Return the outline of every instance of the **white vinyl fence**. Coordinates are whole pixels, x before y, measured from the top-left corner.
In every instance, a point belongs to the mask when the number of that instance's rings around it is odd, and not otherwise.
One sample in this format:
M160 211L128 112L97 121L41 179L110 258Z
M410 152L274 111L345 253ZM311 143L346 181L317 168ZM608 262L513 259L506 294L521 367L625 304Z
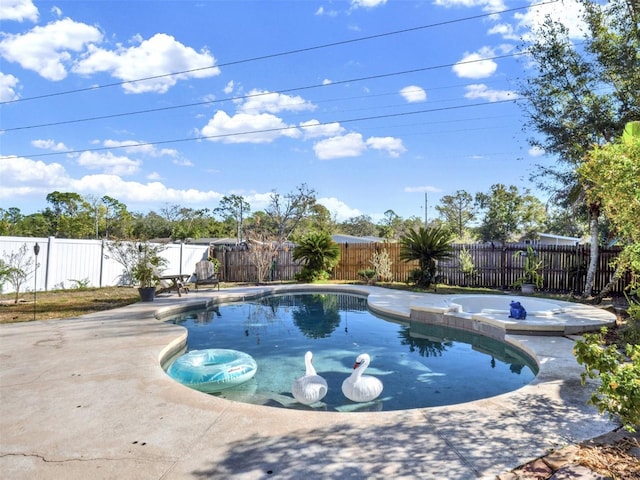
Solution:
M41 291L74 288L81 284L91 287L100 287L126 285L130 283L126 276L126 270L121 264L110 258L106 240L59 239L54 237L42 238L0 236L0 258L6 262L9 255L16 253L26 244L25 260L32 259L31 267L26 281L21 287L20 291ZM193 274L195 270L195 263L208 257L209 247L204 245L179 244L163 244L163 249L160 255L168 260L163 274ZM11 293L15 291L14 286L6 281L2 287L2 293ZM40 248L36 263L34 247L37 242ZM37 270L33 267L37 264Z

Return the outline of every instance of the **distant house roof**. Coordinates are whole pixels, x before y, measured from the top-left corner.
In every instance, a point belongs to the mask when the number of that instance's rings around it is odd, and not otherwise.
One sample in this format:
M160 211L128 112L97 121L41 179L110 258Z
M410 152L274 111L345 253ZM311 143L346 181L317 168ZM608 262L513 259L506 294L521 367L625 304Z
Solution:
M532 242L536 244L555 245L576 245L580 243L581 239L577 237L571 237L552 234L544 233L538 234L538 239Z
M349 235L339 234L335 234L337 235L332 235L332 239L339 244L349 243L353 244L362 243L382 243L388 240L384 239L386 238L371 236L361 236L363 237Z

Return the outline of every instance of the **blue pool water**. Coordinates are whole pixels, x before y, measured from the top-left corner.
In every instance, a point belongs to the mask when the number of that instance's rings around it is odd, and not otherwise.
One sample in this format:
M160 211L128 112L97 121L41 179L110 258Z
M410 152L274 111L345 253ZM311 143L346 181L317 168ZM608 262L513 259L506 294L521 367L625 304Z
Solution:
M485 398L517 389L529 383L537 374L535 363L519 350L496 340L462 331L415 322L405 323L378 317L368 311L366 299L352 294L309 294L277 295L243 303L224 304L205 310L186 312L168 321L188 328L188 350L215 348L235 349L249 353L258 362L258 370L254 378L247 383L214 395L236 401L287 408L339 411L362 411L395 410L454 404ZM355 359L361 352L371 355L371 364L366 374L377 376L384 384L382 395L374 401L366 404L354 403L344 397L341 390L342 381L351 374ZM329 392L322 401L309 407L297 403L291 393L292 381L305 373L304 354L310 349L314 356L313 364L318 374L328 380Z

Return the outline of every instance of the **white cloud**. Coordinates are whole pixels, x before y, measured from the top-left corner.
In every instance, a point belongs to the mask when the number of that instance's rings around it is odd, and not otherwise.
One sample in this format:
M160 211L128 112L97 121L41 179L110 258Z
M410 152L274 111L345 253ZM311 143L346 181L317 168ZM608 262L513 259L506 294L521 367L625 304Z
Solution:
M514 13L514 18L517 22L517 29L528 32L522 36L527 40L531 40L531 35L535 35L544 22L547 16L556 21L560 21L568 28L569 36L574 39L582 39L584 36L584 24L582 20L582 8L578 0L565 0L564 1L541 5L537 6L533 6L524 13L518 12Z
M555 21L559 21L568 28L570 38L577 40L584 38L584 25L581 14L582 8L579 2L575 0L563 0L565 1L538 5L531 5L531 7L523 11L514 12L511 23L502 17L497 18L500 21L488 30L488 34L496 34L509 41L532 41L545 20L546 16Z
M494 56L493 50L483 46L478 52L470 53L466 53L462 59L451 68L457 76L463 78L473 78L471 79L485 78L491 76L497 69L497 64L494 60L489 60L486 58Z
M334 10L327 10L322 6L321 6L316 10L315 15L318 16L324 16L335 17L338 15L338 11Z
M31 144L36 148L48 150L56 152L62 152L70 150L64 143L60 142L56 143L54 140L48 139L46 140L42 139L32 140Z
M340 135L345 129L337 122L321 125L318 120L313 119L305 122L301 122L300 126L304 135L305 139Z
M501 23L495 25L488 30L488 34L496 34L507 40L515 41L519 41L521 39L520 35L516 33L513 25L506 23Z
M217 67L211 68L215 63L215 59L205 48L199 52L178 42L174 37L160 32L147 40L134 39L140 44L127 48L120 45L114 50L107 50L91 45L86 55L74 67L73 72L83 75L88 75L99 72L108 72L114 77L126 82L143 78L151 78L148 80L123 84L124 90L129 93L140 93L149 92L164 93L178 81L190 78L204 78L218 75L221 70ZM173 72L188 72L174 75L166 75Z
M392 137L371 137L367 139L366 144L371 149L386 151L391 157L396 158L406 151L401 139L396 138Z
M400 94L407 102L412 103L424 102L427 99L427 95L424 89L418 86L413 85L402 88L400 91Z
M4 198L9 199L18 196L30 196L42 194L45 195L56 189L66 189L69 185L69 180L64 168L61 164L57 163L46 164L45 162L28 159L22 157L8 156L0 156L0 177L2 181L0 185L0 198Z
M76 191L83 191L103 195L107 192L125 203L136 202L157 202L159 198L168 203L187 204L196 204L219 200L223 197L219 192L190 189L185 190L170 188L162 183L156 181L145 183L126 181L115 175L89 175L73 182Z
M546 151L542 148L537 146L533 146L535 147L531 147L528 151L529 155L533 157L539 157L545 155Z
M144 184L137 182L126 182L116 176L98 175L84 177L81 180L83 187L93 191L108 191L118 198L123 198L128 201L133 202L157 202L157 199L161 198L168 203L184 203L188 204L206 202L223 198L220 193L212 191L202 191L194 189L183 190L170 188L159 182L152 182Z
M25 34L7 34L0 42L0 55L9 61L19 63L23 68L34 71L49 80L58 81L64 79L67 75L67 69L66 65L72 61L72 52L79 52L85 49L89 44L102 41L102 34L96 27L76 22L67 18L47 24L45 27L37 26Z
M296 127L286 125L283 120L273 115L266 113L254 115L243 113L239 113L231 117L225 112L220 110L215 113L208 123L199 133L204 137L212 137L207 139L211 141L215 141L227 143L269 143L282 136L289 137L297 137L301 134Z
M314 150L317 158L321 160L325 160L337 158L353 157L357 157L366 151L367 147L360 133L350 133L345 135L333 137L317 142L314 146Z
M19 82L18 78L10 74L4 74L0 71L0 102L6 102L16 100L19 98L16 88L18 86Z
M317 202L327 208L331 214L339 222L345 221L351 218L356 217L362 215L362 211L350 207L343 202L334 197L324 197L317 199Z
M514 100L518 98L518 92L506 90L496 90L490 89L484 84L474 84L466 86L467 91L465 94L465 98L474 99L484 99L493 102L507 100Z
M294 111L294 112L315 110L316 106L309 102L305 101L302 97L298 96L293 97L285 94L254 89L245 96L245 101L238 108L238 112L249 113L259 113L263 112L274 113L278 113L282 111Z
M329 85L333 83L332 80L328 79L325 79L322 81L322 85Z
M313 147L317 158L321 160L326 160L340 158L358 157L370 148L376 150L381 150L386 152L392 157L397 157L406 150L401 140L391 137L371 137L365 141L360 133L350 133L345 135L336 136L316 142Z
M132 175L138 171L141 162L136 160L132 160L125 156L117 156L110 152L94 152L84 151L76 159L78 165L95 170L102 170L105 174L118 175Z
M224 93L228 95L232 93L234 88L234 81L232 80L228 82L227 83L223 90Z
M183 167L192 167L193 163L189 160L185 158L177 158L173 160L172 159L172 163L178 166Z
M126 181L116 175L110 174L101 174L89 175L74 179L69 176L62 165L57 163L47 164L43 162L20 157L6 157L0 157L0 176L3 180L0 186L0 199L12 199L22 196L44 196L54 190L78 192L82 195L91 194L98 196L108 194L125 203L140 202L148 202L157 203L158 199L171 203L186 204L195 204L216 201L222 198L223 194L211 190L207 191L192 189L183 190L170 188L158 182L143 183L131 181Z
M35 23L39 18L39 14L38 10L33 3L32 0L3 0L0 4L0 20L4 21L8 20L21 22L25 20L29 20Z
M351 0L351 4L352 8L373 8L386 4L386 0Z

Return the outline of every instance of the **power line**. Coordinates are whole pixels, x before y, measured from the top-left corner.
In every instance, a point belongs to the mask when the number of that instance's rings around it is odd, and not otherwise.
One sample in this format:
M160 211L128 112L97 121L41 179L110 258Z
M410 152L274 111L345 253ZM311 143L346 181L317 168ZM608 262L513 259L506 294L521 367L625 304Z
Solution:
M222 103L231 101L245 100L275 94L282 94L319 88L370 80L376 80L378 79L404 75L438 69L449 68L455 65L460 65L476 63L513 57L526 54L528 52L517 52L508 54L465 61L418 68L396 72L368 76L332 82L328 84L323 83L285 89L225 98L164 107L127 112L77 119L14 127L1 129L0 132L6 132L47 127L124 117L142 114L154 113L192 107Z
M105 147L100 147L78 150L71 150L56 152L51 152L28 155L12 155L12 157L27 158L46 157L62 155L68 155L77 154L85 152L94 152L110 150L138 148L141 147L163 145L174 143L182 143L194 141L222 139L231 137L280 132L297 129L305 130L338 123L342 124L351 123L381 119L407 116L420 114L463 109L482 106L493 105L517 101L517 99L512 100L503 100L492 102L485 102L467 105L450 106L446 107L380 115L339 120L328 121L306 126L291 126L247 131L212 135L203 135L196 137L156 141L152 142L142 142L124 145Z
M274 58L344 45L380 38L422 30L451 24L471 20L528 9L535 7L556 3L560 0L550 0L541 3L508 9L450 20L373 35L308 47L281 52L239 60L229 62L221 64L158 75L129 80L58 92L0 102L0 105L29 101L90 91L162 78L193 73L206 70L237 65L262 60Z

